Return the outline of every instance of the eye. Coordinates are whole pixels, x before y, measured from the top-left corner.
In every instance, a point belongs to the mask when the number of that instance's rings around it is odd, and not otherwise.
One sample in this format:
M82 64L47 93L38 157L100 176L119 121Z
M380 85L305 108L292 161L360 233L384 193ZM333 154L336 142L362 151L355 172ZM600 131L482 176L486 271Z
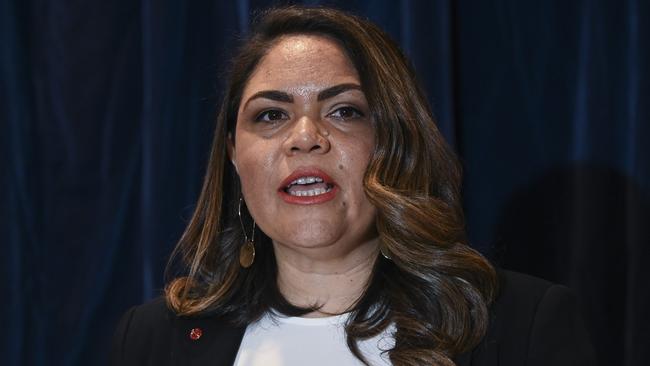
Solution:
M289 118L287 114L279 110L266 110L258 115L255 119L256 122L272 122L281 120L285 120Z
M364 117L364 114L354 107L347 106L343 107L337 109L328 115L336 119L345 120L356 119Z

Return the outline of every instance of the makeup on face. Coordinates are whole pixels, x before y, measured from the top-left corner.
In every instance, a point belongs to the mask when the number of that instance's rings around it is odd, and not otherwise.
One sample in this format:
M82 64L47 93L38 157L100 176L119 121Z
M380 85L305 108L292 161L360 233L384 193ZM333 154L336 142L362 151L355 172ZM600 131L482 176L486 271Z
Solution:
M254 93L245 103L242 109L244 111L250 102L258 98L263 98L280 102L289 103L293 103L294 99L293 96L283 91L277 90L265 90ZM316 99L319 102L329 99L349 90L362 90L360 85L351 83L345 83L326 88L319 92Z
M315 167L303 167L297 169L284 179L281 185L278 189L278 193L285 202L292 204L307 205L323 203L334 199L338 191L338 186L330 176L320 169Z
M367 102L357 72L339 45L326 38L307 35L298 35L284 38L261 60L244 89L233 142L229 148L232 159L237 165L244 199L249 212L263 232L277 244L294 248L324 248L335 246L334 253L345 252L376 234L374 230L376 210L366 196L363 183L364 176L374 145L374 131Z

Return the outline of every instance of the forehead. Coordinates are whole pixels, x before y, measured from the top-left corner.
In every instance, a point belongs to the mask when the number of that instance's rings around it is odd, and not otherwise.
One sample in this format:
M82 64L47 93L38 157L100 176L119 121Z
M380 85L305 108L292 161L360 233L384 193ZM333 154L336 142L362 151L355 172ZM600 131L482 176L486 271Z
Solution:
M283 90L300 94L304 92L316 91L335 84L346 83L360 83L357 71L341 46L335 41L324 36L314 35L292 35L282 37L271 47L255 69L244 90L244 97L260 90L268 89Z

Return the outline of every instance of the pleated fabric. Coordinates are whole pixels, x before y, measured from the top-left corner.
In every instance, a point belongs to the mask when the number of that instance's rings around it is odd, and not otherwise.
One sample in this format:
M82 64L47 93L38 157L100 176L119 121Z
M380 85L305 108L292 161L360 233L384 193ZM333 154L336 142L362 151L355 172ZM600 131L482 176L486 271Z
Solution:
M224 69L240 35L245 35L255 12L276 2L247 0L238 2L161 0L71 1L0 1L0 232L3 244L0 259L0 325L0 363L4 365L104 365L116 319L130 306L160 295L166 261L192 212L203 178ZM503 266L569 285L578 294L591 335L604 365L640 365L650 357L647 341L650 331L645 312L650 306L650 294L643 278L649 277L650 211L650 112L650 3L637 0L518 1L353 1L303 1L336 6L371 19L393 36L413 62L443 133L460 155L465 170L464 200L471 244Z

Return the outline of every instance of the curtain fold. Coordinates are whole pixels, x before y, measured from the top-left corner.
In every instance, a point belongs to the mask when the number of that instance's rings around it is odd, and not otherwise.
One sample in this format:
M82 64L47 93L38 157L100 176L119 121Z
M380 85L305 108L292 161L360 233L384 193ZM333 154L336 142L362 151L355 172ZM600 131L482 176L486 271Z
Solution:
M0 362L4 365L103 365L116 321L128 307L162 294L166 261L191 214L201 186L227 61L255 13L277 2L258 0L232 2L163 0L94 2L25 0L0 2L0 189L0 232L4 237L0 262L0 291L5 295L0 314ZM470 243L500 265L571 286L577 294L602 364L641 365L650 357L646 342L650 330L644 318L650 299L644 280L650 273L645 264L650 258L650 160L650 146L644 141L650 134L650 49L650 4L642 1L528 1L504 0L492 1L303 1L336 6L371 19L392 35L412 61L444 135L459 154L465 170L464 199Z

